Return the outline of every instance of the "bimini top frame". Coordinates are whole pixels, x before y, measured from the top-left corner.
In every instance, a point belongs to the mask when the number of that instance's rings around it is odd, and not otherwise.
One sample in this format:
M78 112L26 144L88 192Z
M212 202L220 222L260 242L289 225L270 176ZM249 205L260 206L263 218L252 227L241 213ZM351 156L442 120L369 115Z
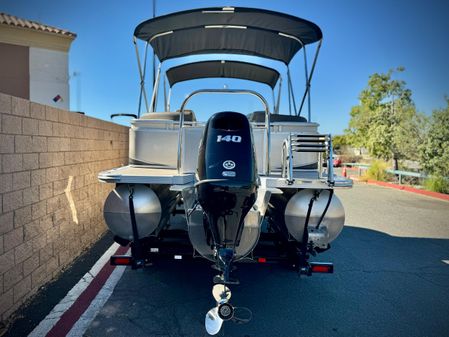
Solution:
M279 96L282 80L278 71L274 69L253 63L239 61L225 60L212 60L210 61L203 61L184 64L170 68L166 72L166 78L168 79L169 87L168 98L167 100L165 89L165 81L164 84L165 110L170 111L170 100L173 86L177 83L196 79L213 78L232 78L253 81L267 85L271 88L273 95L273 111L276 112L276 102L274 89L279 80ZM151 102L151 111L154 111L154 95ZM157 77L159 82L160 70L157 71Z
M265 84L274 89L280 76L279 72L271 68L247 62L221 60L219 61L204 61L184 64L171 68L166 71L166 75L170 86L183 81L204 78L235 78L253 81Z
M136 38L149 42L160 61L182 56L200 54L223 53L253 55L281 61L288 64L299 49L306 45L321 40L322 32L318 26L309 21L285 14L266 10L246 8L223 7L225 8L207 8L178 12L154 18L143 22L136 27L134 34Z
M154 18L143 22L137 26L134 32L134 42L137 49L137 38L146 42L146 48L150 44L161 63L166 60L183 56L205 54L237 54L257 56L280 61L288 66L292 58L302 48L304 52L304 57L306 84L306 89L297 115L299 115L306 99L308 98L309 118L311 121L310 110L310 83L320 47L322 38L322 33L319 27L312 22L282 13L259 9L245 8L225 7L221 8L207 8L178 12ZM315 42L319 42L309 77L305 46ZM141 87L144 88L145 68L140 67L140 61L138 61L141 78ZM148 111L150 111L145 95L144 97Z

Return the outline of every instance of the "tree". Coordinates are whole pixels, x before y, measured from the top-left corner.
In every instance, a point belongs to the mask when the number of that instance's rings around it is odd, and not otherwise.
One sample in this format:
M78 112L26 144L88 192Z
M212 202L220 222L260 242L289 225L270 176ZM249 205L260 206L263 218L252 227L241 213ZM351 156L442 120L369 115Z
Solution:
M332 137L332 141L333 149L337 151L341 150L344 146L349 145L349 141L345 135L335 135Z
M420 158L420 162L425 172L432 175L442 177L449 177L449 98L446 96L446 101L447 105L446 108L433 111L429 124L426 137L419 148Z
M412 159L417 158L416 150L419 143L422 139L420 126L424 118L417 113L411 97L413 93L406 86L405 81L393 79L393 74L403 72L404 68L400 67L383 74L375 73L369 77L368 85L359 95L360 104L351 108L349 127L345 132L352 146L367 148L372 156L386 160L393 159L396 170L398 159Z

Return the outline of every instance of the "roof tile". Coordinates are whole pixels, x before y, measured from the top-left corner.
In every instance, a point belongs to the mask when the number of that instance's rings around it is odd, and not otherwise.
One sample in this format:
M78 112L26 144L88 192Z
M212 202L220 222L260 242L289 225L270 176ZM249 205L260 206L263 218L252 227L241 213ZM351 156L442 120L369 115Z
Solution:
M27 28L39 31L47 32L59 35L76 38L76 34L69 31L50 26L42 24L38 22L19 18L15 16L0 12L0 24L4 24L16 27Z

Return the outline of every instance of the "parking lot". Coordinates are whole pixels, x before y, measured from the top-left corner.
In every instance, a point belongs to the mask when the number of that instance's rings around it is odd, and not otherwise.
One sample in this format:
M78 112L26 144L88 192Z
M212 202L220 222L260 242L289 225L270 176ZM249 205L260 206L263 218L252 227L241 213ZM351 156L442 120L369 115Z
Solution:
M235 273L242 285L232 287L232 303L236 306L249 307L254 315L251 322L243 325L226 323L219 335L228 336L447 336L449 332L449 265L445 261L449 260L449 203L409 193L370 185L358 184L351 190L342 190L338 192L345 206L347 214L346 227L331 249L313 260L335 262L335 274L302 277L278 265L240 265ZM158 264L145 270L135 271L127 269L108 301L86 331L85 336L207 336L204 327L204 314L215 304L211 295L211 282L214 272L207 262L193 262L173 261Z

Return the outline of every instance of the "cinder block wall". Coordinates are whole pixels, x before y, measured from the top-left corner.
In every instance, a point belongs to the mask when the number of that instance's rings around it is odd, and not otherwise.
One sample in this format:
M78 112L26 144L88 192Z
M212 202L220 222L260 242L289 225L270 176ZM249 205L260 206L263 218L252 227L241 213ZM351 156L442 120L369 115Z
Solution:
M43 285L55 276L85 249L97 240L106 230L102 214L103 202L113 186L97 182L97 175L99 171L127 164L128 157L128 128L123 126L32 102L0 93L0 277L0 317L3 322L22 304Z

